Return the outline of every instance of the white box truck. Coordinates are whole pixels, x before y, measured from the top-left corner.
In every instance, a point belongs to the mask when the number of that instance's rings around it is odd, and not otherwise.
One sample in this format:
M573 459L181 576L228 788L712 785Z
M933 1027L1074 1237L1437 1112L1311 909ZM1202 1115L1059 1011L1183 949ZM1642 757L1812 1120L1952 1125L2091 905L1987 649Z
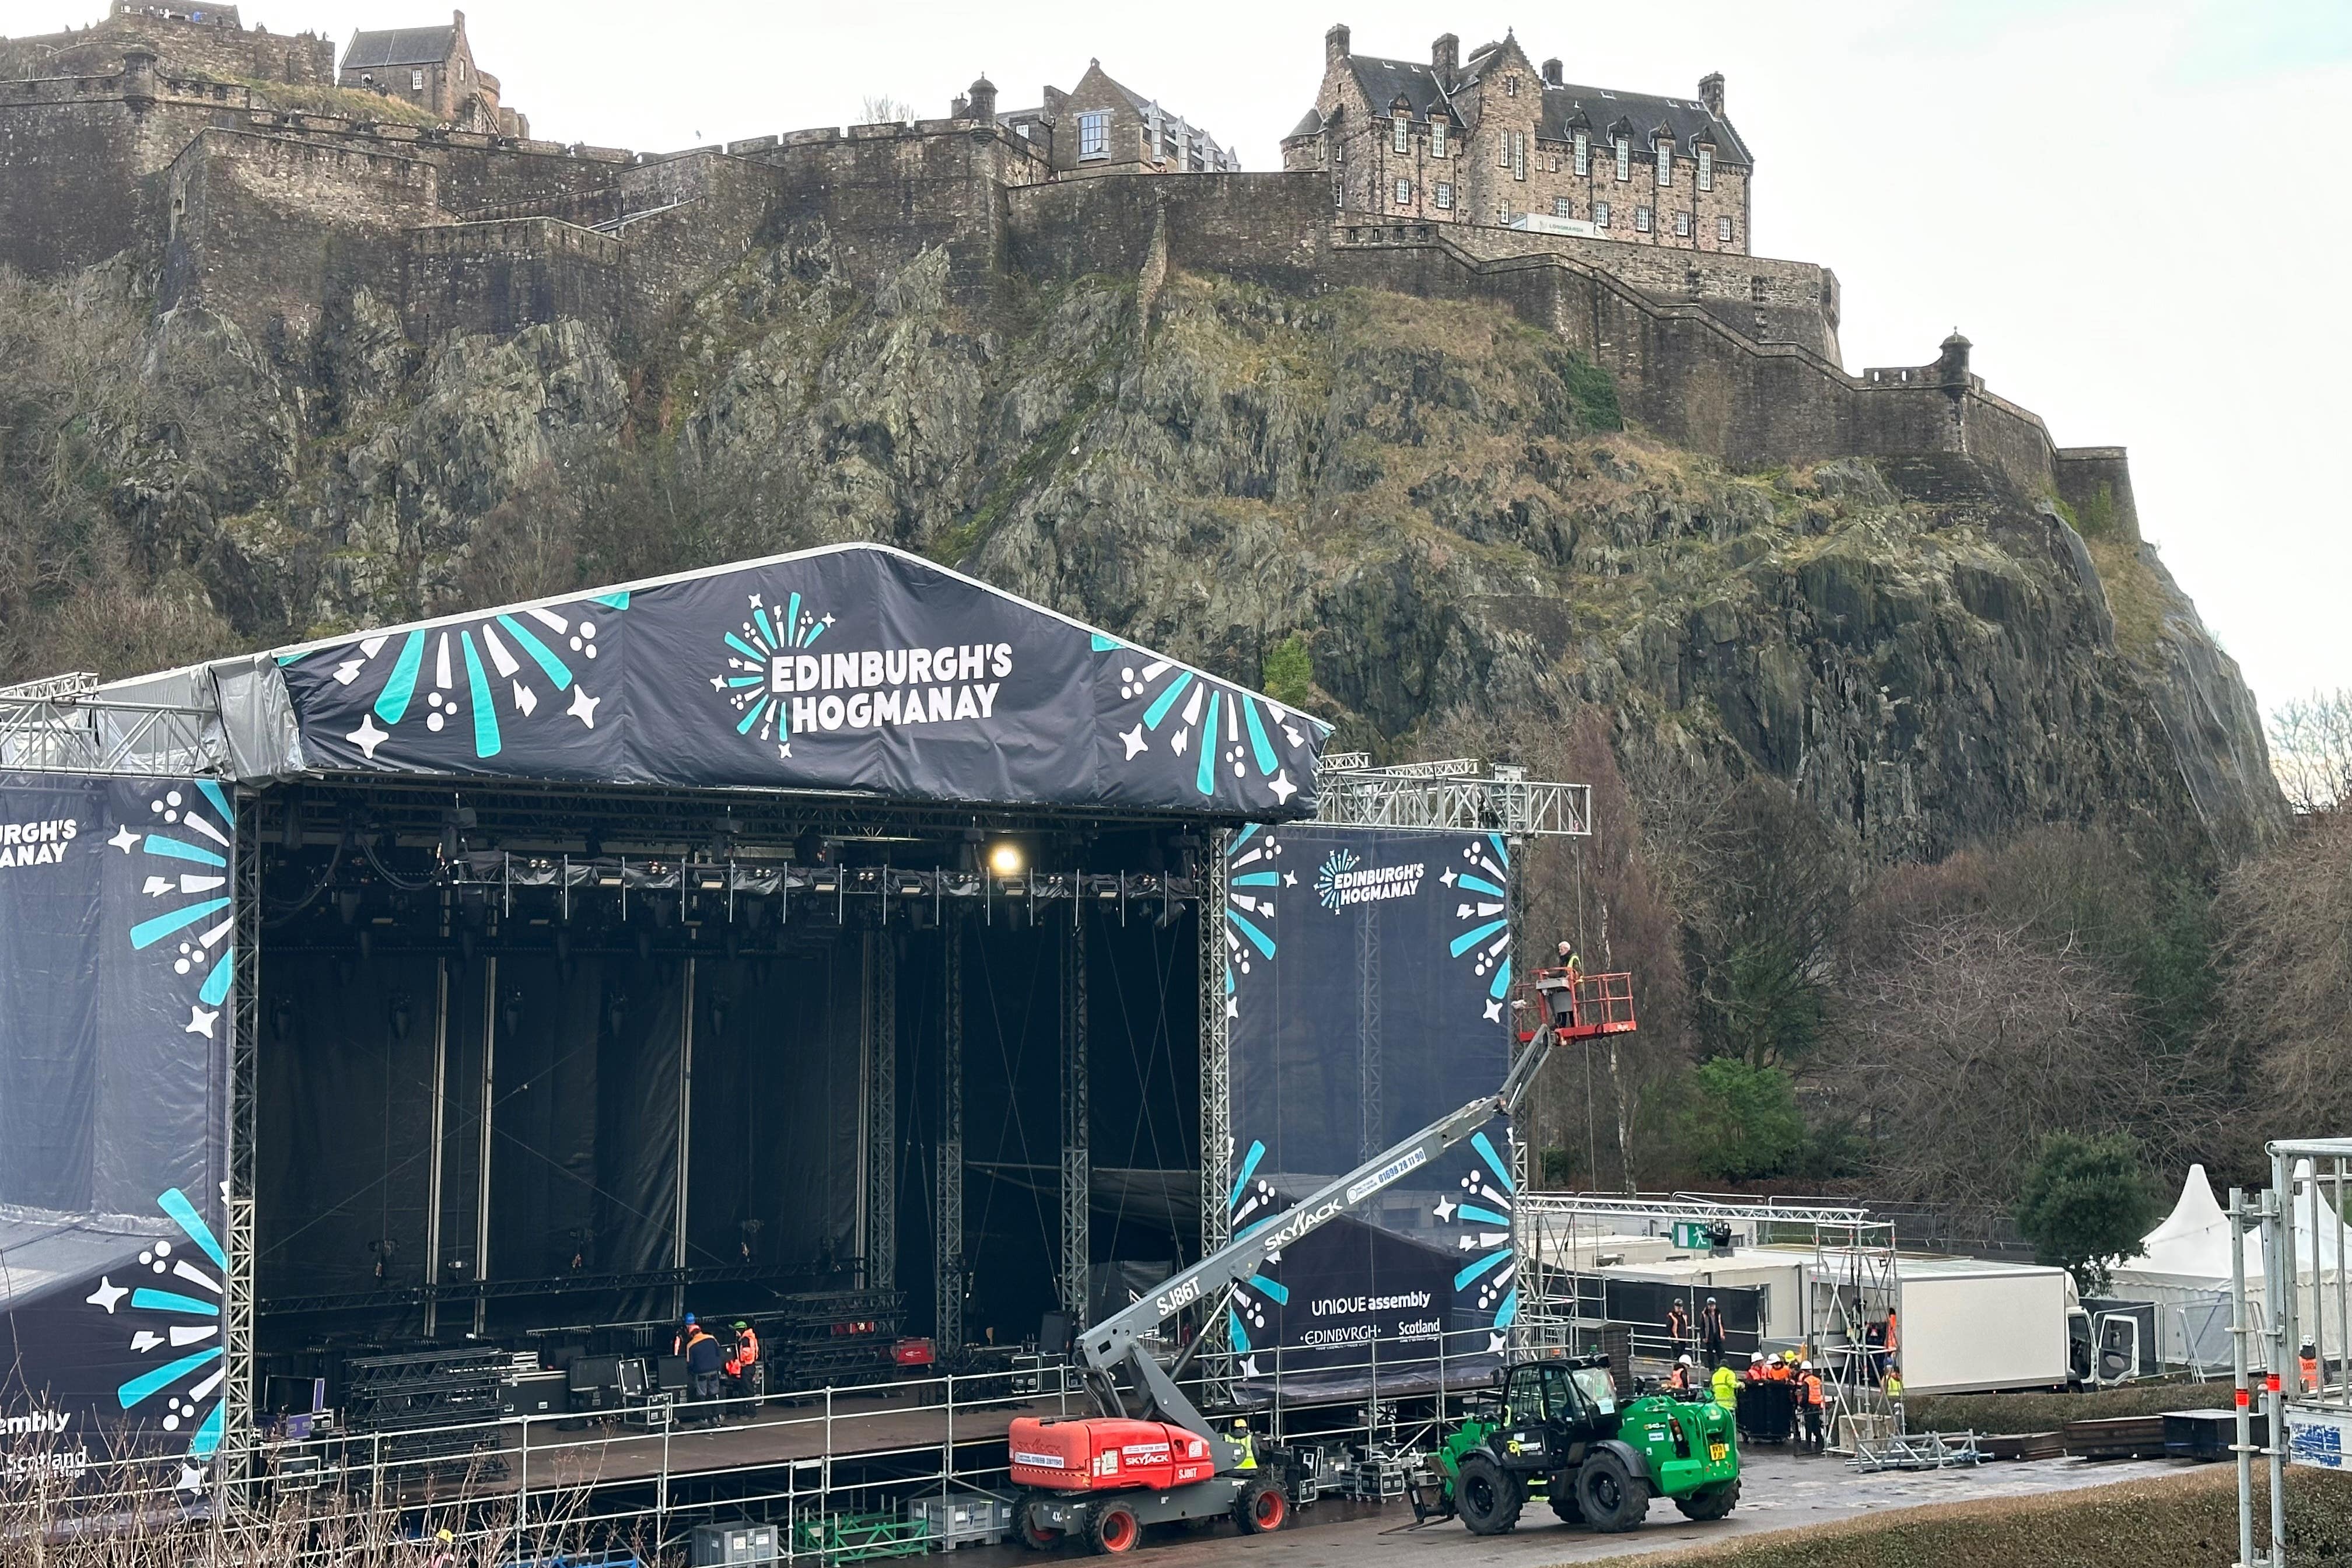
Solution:
M1969 1258L1903 1257L1896 1265L1897 1342L1894 1352L1906 1395L2063 1387L2070 1381L2069 1324L2078 1307L2074 1280L2063 1268Z

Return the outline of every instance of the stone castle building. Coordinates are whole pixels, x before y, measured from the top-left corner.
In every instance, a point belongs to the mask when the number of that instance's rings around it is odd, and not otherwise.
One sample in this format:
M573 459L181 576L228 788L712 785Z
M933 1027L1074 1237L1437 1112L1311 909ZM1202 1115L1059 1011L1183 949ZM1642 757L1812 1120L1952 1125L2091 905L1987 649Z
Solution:
M2057 448L2038 417L1987 390L1956 335L1931 363L1847 372L1838 344L1838 281L1825 267L1750 254L1748 149L1724 116L1719 78L1684 100L1571 87L1507 38L1456 63L1454 40L1441 37L1427 65L1355 56L1335 28L1315 110L1284 147L1284 171L1249 174L1205 132L1091 66L1076 89L1008 113L982 77L938 121L804 130L660 153L535 140L473 62L459 16L448 27L359 35L339 74L330 42L242 27L232 12L121 9L87 29L0 43L0 266L50 278L126 256L153 282L158 314L192 310L289 364L304 363L362 307L418 345L567 320L613 333L654 332L761 247L791 247L858 289L881 290L919 265L950 302L975 312L1016 309L1042 283L1097 274L1131 277L1145 318L1171 271L1213 272L1300 294L1353 287L1500 302L1609 374L1626 416L1675 443L1745 468L1853 456L1958 456L2030 495L2129 497L2120 451ZM378 93L415 106L398 116L375 112Z
M1047 85L1039 107L1002 112L994 110L995 89L983 77L951 108L951 118L987 117L1047 149L1047 159L1057 174L1072 178L1108 173L1233 173L1240 170L1239 157L1178 114L1108 76L1097 58L1069 93Z
M1710 74L1689 99L1664 97L1568 84L1558 58L1533 65L1512 35L1462 57L1455 35L1439 37L1426 63L1355 54L1349 27L1336 25L1326 36L1324 74L1314 106L1281 145L1284 168L1326 174L1336 210L1374 216L1506 227L1704 252L1748 253L1750 153L1725 115L1725 79Z
M449 26L355 32L343 58L336 82L343 88L367 90L399 99L459 128L511 137L528 137L528 119L501 106L499 79L478 69L473 58L463 11L454 11Z

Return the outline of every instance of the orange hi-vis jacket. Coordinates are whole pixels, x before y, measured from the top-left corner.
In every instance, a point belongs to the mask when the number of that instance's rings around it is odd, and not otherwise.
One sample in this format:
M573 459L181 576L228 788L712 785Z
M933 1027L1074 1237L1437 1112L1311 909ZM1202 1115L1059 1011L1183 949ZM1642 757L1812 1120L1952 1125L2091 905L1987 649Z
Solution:
M1811 1406L1819 1406L1824 1404L1822 1381L1817 1373L1805 1373L1801 1379L1803 1390L1803 1403Z
M754 1365L760 1359L760 1345L756 1331L747 1328L738 1336L735 1359L743 1366Z

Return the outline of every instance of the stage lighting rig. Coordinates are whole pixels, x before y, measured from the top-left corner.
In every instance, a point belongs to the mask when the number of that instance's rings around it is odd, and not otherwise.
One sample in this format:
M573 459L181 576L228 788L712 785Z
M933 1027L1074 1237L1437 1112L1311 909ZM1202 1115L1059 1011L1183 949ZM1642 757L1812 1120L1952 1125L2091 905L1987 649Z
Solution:
M1025 867L1026 859L1020 844L1009 839L1003 839L991 847L988 852L988 866L998 877L1008 878L1018 876Z

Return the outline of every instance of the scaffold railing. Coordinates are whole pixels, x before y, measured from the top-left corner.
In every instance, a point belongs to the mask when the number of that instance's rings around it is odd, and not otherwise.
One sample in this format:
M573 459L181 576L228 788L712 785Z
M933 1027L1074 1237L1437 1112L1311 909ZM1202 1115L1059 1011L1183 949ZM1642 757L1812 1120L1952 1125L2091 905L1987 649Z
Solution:
M0 768L104 774L218 773L226 770L228 751L215 708L127 700L100 696L94 674L76 672L0 689Z

